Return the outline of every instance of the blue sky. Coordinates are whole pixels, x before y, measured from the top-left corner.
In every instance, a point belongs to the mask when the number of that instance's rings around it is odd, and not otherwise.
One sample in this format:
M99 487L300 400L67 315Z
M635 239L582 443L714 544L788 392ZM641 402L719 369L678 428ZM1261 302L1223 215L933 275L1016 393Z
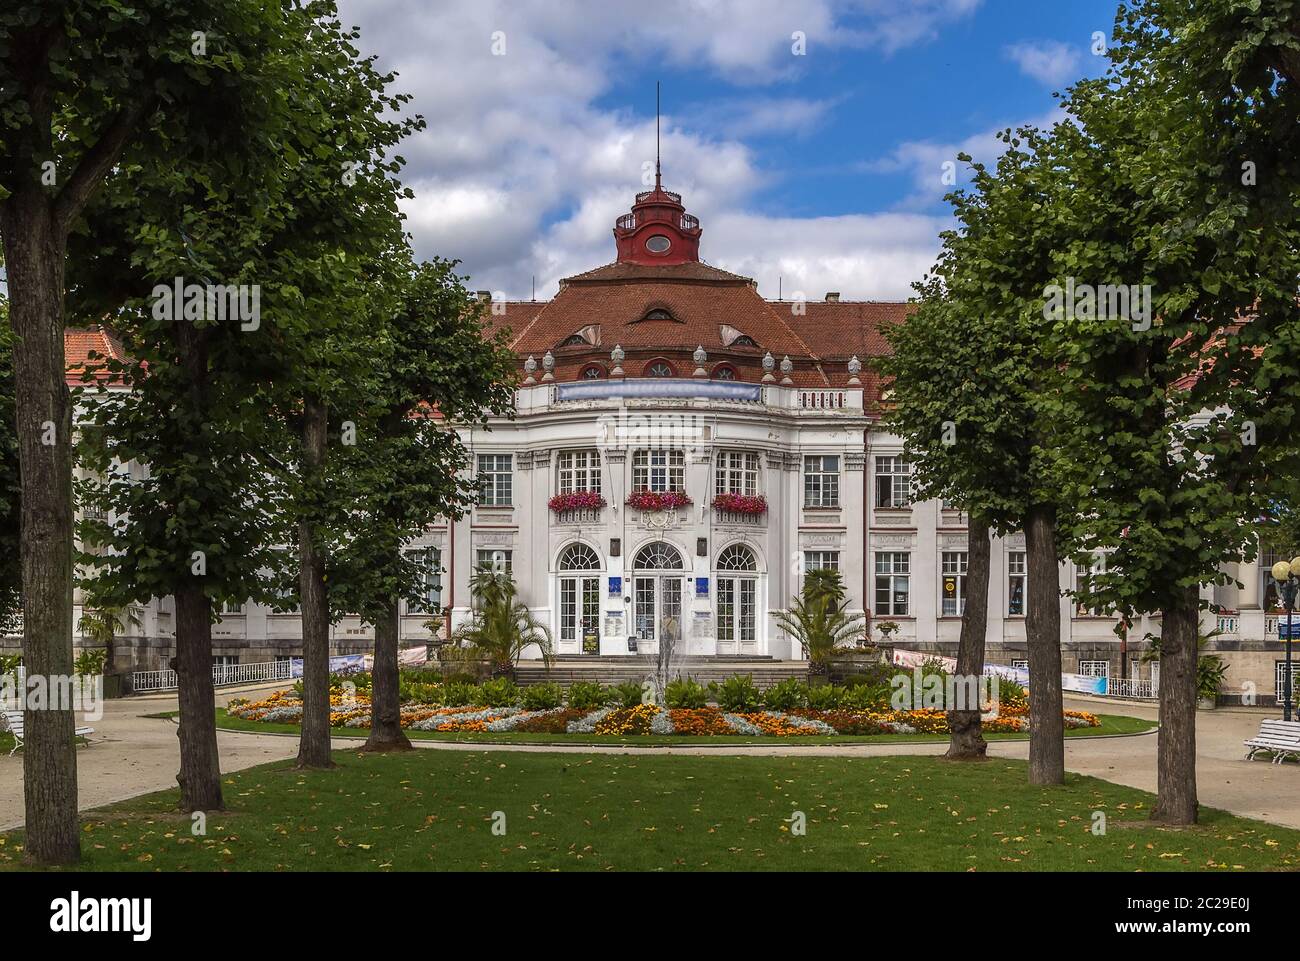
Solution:
M404 178L418 194L406 210L418 253L460 257L473 286L516 297L552 295L559 278L613 260L612 221L628 207L654 150L654 86L663 81L665 181L703 221L702 257L757 279L763 294L839 290L849 299L902 299L934 259L938 232L949 224L941 164L963 149L987 160L997 155L993 132L1008 125L1051 120L1056 89L1105 66L1090 50L1096 30L1110 35L1118 0L666 0L653 5L637 0L341 0L344 18L362 27L362 47L400 74L397 86L411 93L430 126L402 151L410 162ZM792 53L794 31L807 38L803 56Z

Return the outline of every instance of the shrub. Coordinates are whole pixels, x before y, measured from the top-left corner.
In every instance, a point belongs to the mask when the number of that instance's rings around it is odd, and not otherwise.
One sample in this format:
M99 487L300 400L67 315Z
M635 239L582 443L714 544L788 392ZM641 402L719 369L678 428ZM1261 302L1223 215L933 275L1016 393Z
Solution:
M720 684L710 681L709 689L723 711L738 713L747 713L759 710L763 703L763 696L754 683L751 675L733 675Z
M544 710L559 707L563 702L564 692L560 685L552 682L528 686L522 690L522 706L529 711Z
M627 681L614 686L610 689L612 702L621 708L631 708L643 703L643 684L633 681Z
M590 681L578 681L571 684L567 693L567 703L570 708L588 711L594 710L602 706L610 699L610 695L598 682ZM639 704L640 690L638 685L637 694Z
M489 707L505 707L512 706L518 703L520 699L520 689L514 681L507 677L500 677L485 682L478 687L479 703Z
M829 685L821 685L806 687L803 692L804 702L809 709L818 710L831 710L840 706L842 699L842 689Z
M765 692L763 700L766 707L771 710L788 711L805 706L804 699L804 687L796 678L790 678L771 687Z
M890 699L892 688L887 684L859 684L854 686L844 688L841 695L839 706L842 710L857 711L884 711L890 709Z
M691 678L683 678L679 677L665 685L665 702L668 707L694 709L706 707L708 701L708 693L705 688Z
M477 685L460 682L451 682L443 685L443 705L450 707L481 704Z

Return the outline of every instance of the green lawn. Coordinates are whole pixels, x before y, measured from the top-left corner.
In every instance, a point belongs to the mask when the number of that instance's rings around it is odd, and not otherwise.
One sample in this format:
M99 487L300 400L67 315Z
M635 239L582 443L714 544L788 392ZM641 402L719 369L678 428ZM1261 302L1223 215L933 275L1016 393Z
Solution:
M693 745L769 745L779 739L747 736L668 736L646 735L622 737L578 734L543 734L523 732L432 732L407 729L409 739L496 744L623 744L643 746ZM802 744L927 743L948 741L948 734L917 734L913 735L860 735L802 736L780 740ZM1155 721L1118 715L1097 715L1102 727L1066 730L1065 737L1125 735L1142 733L1156 728ZM222 729L263 733L299 734L300 728L295 724L259 722L228 716L224 710L217 710L217 726ZM333 737L366 739L369 729L345 728L332 728ZM1027 734L988 734L986 740L1028 740Z
M1300 866L1300 832L1207 810L1194 830L1164 830L1146 823L1152 794L1072 774L1059 789L1027 786L1025 762L952 763L929 757L750 757L648 756L418 750L398 755L368 756L341 750L334 771L304 773L281 761L224 778L228 812L209 817L206 837L191 837L190 818L174 813L177 791L149 795L86 815L82 836L85 870L613 870L1110 870L1143 871L1276 869ZM0 835L0 870L20 868L21 837ZM1090 831L1099 810L1110 820L1101 837ZM494 812L504 812L505 835L493 834ZM792 829L796 811L806 817L806 835Z

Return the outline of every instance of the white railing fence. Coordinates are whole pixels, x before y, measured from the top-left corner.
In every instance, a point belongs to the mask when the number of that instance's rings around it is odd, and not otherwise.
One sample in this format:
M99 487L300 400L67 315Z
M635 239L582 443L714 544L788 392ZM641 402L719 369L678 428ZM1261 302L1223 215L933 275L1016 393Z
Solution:
M1158 698L1159 685L1158 680L1152 679L1118 678L1107 678L1107 686L1103 696L1139 698Z
M1220 634L1234 636L1238 634L1239 628L1239 622L1238 615L1234 614L1218 614L1216 621L1216 631Z
M291 663L287 660L218 666L213 668L213 682L216 687L287 679L291 678ZM132 676L132 690L135 694L177 689L176 673L170 669L161 671L135 672Z

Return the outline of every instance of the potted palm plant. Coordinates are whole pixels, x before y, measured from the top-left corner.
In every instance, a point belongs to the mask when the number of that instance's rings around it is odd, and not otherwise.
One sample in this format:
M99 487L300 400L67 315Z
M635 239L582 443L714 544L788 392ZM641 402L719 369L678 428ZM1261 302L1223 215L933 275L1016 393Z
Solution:
M859 614L849 615L843 608L845 593L839 572L832 570L814 570L806 574L802 590L789 611L777 611L774 616L778 624L801 644L805 658L809 661L809 680L827 675L830 662L838 646L855 644L865 631L865 617Z
M493 677L504 676L513 679L517 662L524 649L534 644L539 647L548 672L554 655L551 632L518 598L517 586L507 571L482 568L475 573L471 586L473 601L470 620L454 631L452 637L453 644L466 649L467 655L489 661Z

